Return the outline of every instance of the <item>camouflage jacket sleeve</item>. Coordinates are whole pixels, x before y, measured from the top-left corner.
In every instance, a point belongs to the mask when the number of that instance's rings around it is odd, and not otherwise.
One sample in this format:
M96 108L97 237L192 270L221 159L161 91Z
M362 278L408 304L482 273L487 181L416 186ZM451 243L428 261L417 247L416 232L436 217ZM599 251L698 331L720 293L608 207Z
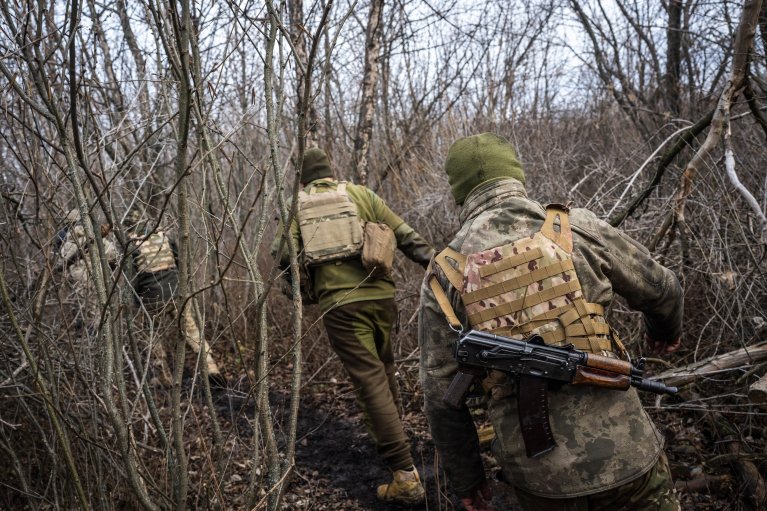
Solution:
M391 210L382 199L369 189L368 191L369 196L372 207L372 211L375 221L387 224L394 232L397 242L398 249L411 260L426 268L434 254L434 250L426 240L400 217Z
M662 342L672 342L682 334L683 314L683 293L680 283L673 272L656 261L645 247L620 230L588 213L584 224L588 233L596 231L604 244L604 271L612 286L614 292L625 298L629 307L643 313L645 326L647 335L654 340Z
M425 410L435 446L440 455L441 462L456 494L461 497L469 495L485 478L477 434L473 420L465 404L459 411L444 404L442 399L458 367L452 355L452 346L458 335L448 327L444 316L426 280L421 288L421 300L419 316L420 377L424 392ZM460 314L455 292L451 289L449 295L456 310ZM446 282L441 278L443 289L448 289Z
M60 258L56 265L57 270L63 268L76 262L90 251L90 244L86 236L84 229L80 224L76 226L62 231L57 236L57 247L59 251ZM102 243L105 259L109 266L114 268L118 258L117 250L115 245L110 236L102 237ZM101 232L96 230L97 236Z

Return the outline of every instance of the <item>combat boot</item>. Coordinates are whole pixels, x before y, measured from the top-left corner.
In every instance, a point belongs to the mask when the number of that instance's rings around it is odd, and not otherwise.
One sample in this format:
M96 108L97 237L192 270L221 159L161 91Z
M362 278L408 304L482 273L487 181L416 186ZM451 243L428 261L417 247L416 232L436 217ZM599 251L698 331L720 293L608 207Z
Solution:
M425 497L425 491L421 483L417 469L413 467L409 470L397 470L393 472L393 482L379 486L377 490L377 497L381 500L395 503L403 505L414 505L422 503Z

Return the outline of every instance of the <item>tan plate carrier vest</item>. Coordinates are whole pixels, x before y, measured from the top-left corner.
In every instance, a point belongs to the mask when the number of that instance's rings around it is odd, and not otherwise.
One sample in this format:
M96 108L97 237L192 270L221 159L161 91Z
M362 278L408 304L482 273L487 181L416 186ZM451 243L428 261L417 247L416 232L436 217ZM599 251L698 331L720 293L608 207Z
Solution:
M138 245L138 253L136 257L137 273L155 273L176 267L174 256L167 235L163 232L155 232Z
M521 338L533 333L541 335L546 344L558 346L572 344L580 350L607 356L625 351L605 320L603 306L585 301L574 266L572 257L573 241L567 206L553 204L546 207L546 219L540 231L505 245L466 255L447 248L436 256L434 262L443 272L450 283L459 293L465 308L471 328L513 338ZM452 327L460 330L462 326L436 276L432 273L429 284L442 310ZM554 228L558 218L559 230Z
M360 254L363 241L363 230L356 206L350 199L346 190L347 183L342 181L338 185L336 189L317 194L317 186L312 187L309 193L299 191L298 223L304 248L304 262L308 266L354 257Z

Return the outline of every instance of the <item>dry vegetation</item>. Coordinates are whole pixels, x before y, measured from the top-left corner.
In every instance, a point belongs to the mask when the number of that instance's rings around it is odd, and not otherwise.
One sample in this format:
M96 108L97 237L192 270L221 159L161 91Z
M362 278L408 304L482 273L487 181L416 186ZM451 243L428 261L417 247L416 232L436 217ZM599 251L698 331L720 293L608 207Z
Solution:
M268 252L279 222L290 218L302 149L315 144L327 149L341 177L367 183L437 248L443 247L458 225L441 166L448 147L458 137L483 131L497 131L515 143L526 168L529 195L543 202L572 200L631 233L680 276L686 298L684 346L666 360L650 360L651 371L672 379L690 371L679 397L647 402L648 411L667 434L672 467L686 509L764 509L767 492L767 409L748 399L749 388L765 375L767 324L767 178L765 173L767 5L761 1L532 0L467 2L288 0L259 2L170 0L37 2L0 0L0 451L0 509L187 509L377 509L371 490L384 477L355 414L352 395L313 308L302 309L297 288L289 300L278 291L280 278ZM160 341L148 317L134 302L125 266L108 267L96 229L105 222L124 257L127 237L120 221L133 206L179 238L182 304L193 308L233 387L224 393L211 388L182 342L169 347L175 358L175 385L164 389L151 382L149 342ZM405 403L405 419L429 485L429 509L454 509L435 461L422 414L417 374L416 311L421 274L415 264L397 261L399 321L395 342ZM71 208L79 208L93 243L87 258L92 286L75 290L56 269L55 238ZM618 302L611 316L635 354L642 354L641 318ZM83 292L95 295L99 310L82 311ZM716 358L743 348L746 352L729 367Z

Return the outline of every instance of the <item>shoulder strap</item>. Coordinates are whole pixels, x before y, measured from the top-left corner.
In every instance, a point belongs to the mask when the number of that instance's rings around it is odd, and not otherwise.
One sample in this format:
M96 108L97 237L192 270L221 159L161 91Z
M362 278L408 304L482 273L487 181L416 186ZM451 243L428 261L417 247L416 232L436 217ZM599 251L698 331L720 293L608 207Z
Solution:
M571 254L573 249L573 240L569 222L569 204L565 205L553 203L546 206L546 219L540 231L543 235L551 240L559 246L569 254ZM554 230L554 225L557 218L559 218L559 231Z
M448 247L435 256L433 263L441 269L450 283L455 289L460 290L463 288L463 272L466 260L466 256ZM451 327L457 330L462 329L462 325L457 316L449 300L445 291L440 284L433 269L429 277L429 285L442 311Z
M452 286L460 291L463 286L463 276L466 260L466 256L448 247L435 256L434 262L443 272ZM454 266L451 261L456 264Z
M449 300L445 291L437 280L437 276L432 272L429 277L429 285L434 295L437 302L451 327L457 330L462 330L462 325L457 316Z

